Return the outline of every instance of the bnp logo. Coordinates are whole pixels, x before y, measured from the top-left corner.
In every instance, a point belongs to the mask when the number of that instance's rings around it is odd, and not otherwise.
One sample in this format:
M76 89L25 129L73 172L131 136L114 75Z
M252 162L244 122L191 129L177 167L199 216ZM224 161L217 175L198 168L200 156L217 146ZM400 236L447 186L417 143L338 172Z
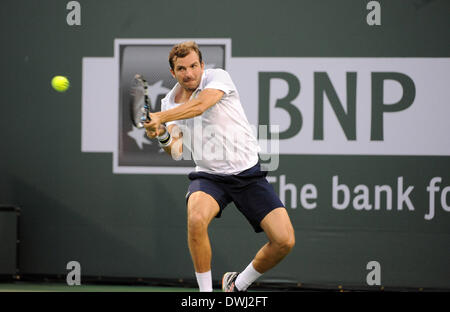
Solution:
M357 112L358 106L357 94L358 88L358 73L350 71L345 72L345 90L338 90L333 84L327 72L315 71L313 75L313 90L308 90L312 95L313 114L312 131L312 140L317 141L324 140L324 133L325 123L324 112L328 105L334 114L347 141L355 141L358 137L358 116ZM258 75L259 93L259 124L271 124L270 113L272 107L284 110L289 117L284 120L287 124L287 128L278 134L281 141L297 136L302 130L304 125L304 118L301 108L311 104L307 103L294 104L294 100L298 99L303 91L301 77L287 71L272 72L260 71ZM364 101L370 101L370 141L382 141L384 137L384 122L386 114L404 111L413 104L416 94L416 88L414 82L408 75L397 72L370 72L370 97L366 95ZM396 83L400 86L401 97L394 103L386 103L385 85L388 81ZM287 86L287 95L273 100L271 84L272 80L282 80ZM342 91L347 96L345 101L338 97L338 91ZM307 85L311 85L310 80ZM399 89L397 85L397 94Z

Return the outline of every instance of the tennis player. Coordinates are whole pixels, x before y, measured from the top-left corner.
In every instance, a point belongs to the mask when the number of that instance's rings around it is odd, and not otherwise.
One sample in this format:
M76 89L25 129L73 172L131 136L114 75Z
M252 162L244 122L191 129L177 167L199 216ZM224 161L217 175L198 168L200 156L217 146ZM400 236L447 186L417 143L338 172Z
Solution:
M174 46L169 54L170 72L178 82L162 101L161 112L150 113L151 121L144 124L149 138L157 138L161 147L175 159L180 159L184 147L188 146L196 166L195 171L189 174L190 183L186 197L187 209L188 244L200 291L212 291L211 259L212 253L207 228L214 218L220 218L224 209L230 202L234 202L236 206L252 226L255 232L265 232L268 242L259 250L254 258L242 272L228 272L223 275L222 288L225 292L245 291L254 281L281 261L291 250L295 243L294 230L285 207L266 179L267 171L262 171L260 167L257 141L252 131L241 104L238 92L229 74L221 69L205 69L201 52L195 42L187 41ZM223 140L231 130L238 134L238 140ZM189 132L189 141L187 137L185 132Z

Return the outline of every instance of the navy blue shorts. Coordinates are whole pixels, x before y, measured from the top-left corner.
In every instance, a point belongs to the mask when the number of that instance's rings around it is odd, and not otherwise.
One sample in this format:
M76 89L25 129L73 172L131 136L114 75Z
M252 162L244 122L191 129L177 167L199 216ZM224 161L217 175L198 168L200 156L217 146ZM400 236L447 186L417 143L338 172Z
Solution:
M276 208L284 206L272 187L266 179L267 171L262 171L258 162L256 165L236 175L216 175L203 172L192 172L187 176L191 180L186 197L186 205L190 195L197 191L202 191L212 196L218 203L220 210L216 217L220 218L223 210L230 202L234 202L236 206L252 226L256 232L262 232L263 230L260 226L260 222L268 213Z

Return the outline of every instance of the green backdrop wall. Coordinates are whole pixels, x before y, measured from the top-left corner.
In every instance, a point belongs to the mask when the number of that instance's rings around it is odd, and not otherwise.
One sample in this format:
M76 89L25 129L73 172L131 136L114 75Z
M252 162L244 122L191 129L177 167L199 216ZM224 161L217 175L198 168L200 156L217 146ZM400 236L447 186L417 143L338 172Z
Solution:
M2 45L0 61L2 70L0 100L0 203L20 205L22 212L20 222L20 274L67 274L66 264L73 259L80 262L83 275L119 277L192 278L194 274L186 242L186 215L184 199L189 180L183 175L112 174L112 153L82 153L81 141L82 57L114 57L114 38L232 38L232 57L393 57L446 58L450 57L449 34L449 1L381 1L382 26L367 26L367 1L356 0L336 1L137 1L81 1L81 26L67 26L67 1L56 0L34 1L2 1L0 24ZM307 155L281 155L279 169L270 173L276 192L280 190L281 179L296 186L298 206L293 210L290 191L285 193L286 203L296 231L296 245L290 256L262 279L282 279L306 284L366 286L367 262L378 261L381 266L381 284L385 286L450 288L450 213L438 207L433 220L425 220L429 199L426 189L432 177L442 177L441 191L450 184L450 160L448 156ZM213 248L213 278L218 281L224 271L242 270L265 241L265 234L255 234L233 206L229 206L221 219L213 222L209 230ZM332 208L333 175L352 190L359 184L367 185L373 204L375 185L389 184L393 191L393 209L358 211L350 206L343 210ZM317 208L310 210L300 205L300 188L309 182L318 188ZM398 177L403 177L403 191L409 186L415 186L409 197L416 210L396 209ZM61 95L50 88L51 76L61 73L67 75L71 82L71 90Z

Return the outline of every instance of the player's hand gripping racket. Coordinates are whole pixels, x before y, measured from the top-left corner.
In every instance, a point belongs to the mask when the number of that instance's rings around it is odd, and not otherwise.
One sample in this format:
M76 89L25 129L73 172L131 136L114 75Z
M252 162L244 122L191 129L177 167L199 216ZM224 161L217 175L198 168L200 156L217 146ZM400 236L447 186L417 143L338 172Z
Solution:
M146 121L150 121L150 101L148 91L148 85L146 80L140 74L136 74L133 81L130 91L131 97L130 109L131 119L135 127L139 128L143 128Z

